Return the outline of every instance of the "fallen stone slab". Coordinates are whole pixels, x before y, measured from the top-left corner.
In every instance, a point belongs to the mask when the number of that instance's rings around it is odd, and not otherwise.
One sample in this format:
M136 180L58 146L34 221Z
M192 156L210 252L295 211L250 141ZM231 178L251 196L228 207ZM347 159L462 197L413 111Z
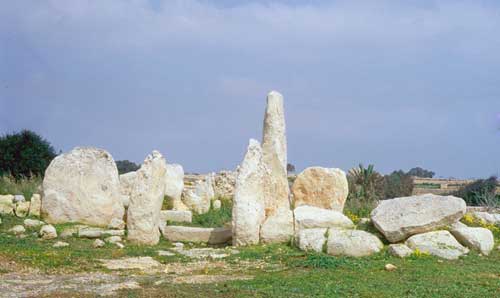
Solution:
M26 219L23 221L23 225L28 228L33 228L41 226L45 224L45 222L38 220L30 219Z
M159 256L173 256L176 254L174 253L169 251L159 250L158 253Z
M232 254L237 254L240 252L239 251L232 249L227 249L205 248L192 248L194 249L184 250L176 250L179 254L192 258L198 259L209 258L215 259L219 259L227 257Z
M308 251L323 252L323 248L326 242L327 228L317 228L313 229L303 229L298 232L297 240L297 244L300 249L304 251Z
M416 196L404 197L381 201L379 205L371 212L371 219L374 225L391 243L395 243L404 240L412 235L419 234L439 229L445 227L458 221L466 213L466 204L463 199L452 196L441 196L430 194Z
M333 228L328 229L327 252L328 254L336 256L346 256L359 257L368 256L379 252L383 248L383 244L379 238L367 232L359 230L348 230Z
M460 243L470 249L476 250L485 255L489 255L494 247L494 238L493 234L489 229L478 227L461 227L450 230L451 232Z
M111 259L101 259L99 260L106 269L113 270L128 270L135 269L144 270L156 268L161 266L161 263L155 260L151 257L131 257L133 258Z
M450 232L446 231L434 231L432 232L415 235L411 237L407 240L405 244L412 249L416 250L417 249L422 252L430 254L444 259L453 260L457 259L461 256L467 254L470 250L464 247L454 238Z
M162 210L160 213L160 221L167 222L165 221L178 222L184 222L191 223L192 221L192 212L190 211L174 210Z
M404 258L409 256L413 254L413 250L408 247L407 245L403 244L391 244L390 246L389 244L388 252L393 256L399 257L400 258Z
M180 241L183 242L198 242L212 244L220 244L225 243L231 240L232 236L232 232L231 228L206 228L196 227L174 226L165 226L162 231L164 237L168 240L174 242Z
M346 216L340 212L337 211L310 206L301 206L294 209L295 219L295 229L298 230L302 229L321 228L329 228L333 227L344 228L350 228L354 227L353 222Z
M97 238L113 236L124 236L125 234L125 230L106 230L101 228L89 227L83 227L85 228L78 229L78 237L83 238L95 239Z

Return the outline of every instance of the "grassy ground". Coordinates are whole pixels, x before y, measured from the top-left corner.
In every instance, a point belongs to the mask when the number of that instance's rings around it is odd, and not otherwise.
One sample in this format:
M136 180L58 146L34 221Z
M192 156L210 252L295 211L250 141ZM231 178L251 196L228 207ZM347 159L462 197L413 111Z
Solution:
M199 214L193 213L192 221L191 223L179 222L181 223L173 222L168 222L169 225L176 225L198 227L221 227L230 222L231 222L232 212L232 201L228 199L224 198L219 198L221 202L221 209L215 210L212 205L208 212L204 214Z
M230 257L225 261L228 267L243 262L252 262L266 265L249 269L244 273L253 276L253 280L229 281L203 284L167 283L158 284L152 281L141 283L142 289L120 291L120 297L315 297L500 297L500 252L496 250L487 258L473 253L456 261L446 261L427 256L413 257L402 259L392 257L385 251L372 257L358 258L333 257L323 254L307 254L287 245L269 245L244 248L240 248L240 253ZM35 236L27 232L28 237L19 239L5 233L8 229L23 220L4 215L0 230L0 274L11 272L9 265L12 261L21 266L38 269L44 272L55 274L67 274L77 272L105 271L96 260L102 258L119 258L129 256L151 256L164 264L188 261L183 257L157 257L157 250L171 248L170 242L162 240L158 246L146 247L127 245L125 249L120 250L111 245L98 249L92 248L92 240L71 238L63 241L70 242L70 247L53 249L52 244L58 240L41 241ZM395 265L399 268L393 272L384 271L384 266L387 262ZM57 297L87 297L79 292L71 295L63 294ZM209 275L219 273L210 270L203 273ZM66 225L57 227L60 231ZM160 280L165 277L157 276Z

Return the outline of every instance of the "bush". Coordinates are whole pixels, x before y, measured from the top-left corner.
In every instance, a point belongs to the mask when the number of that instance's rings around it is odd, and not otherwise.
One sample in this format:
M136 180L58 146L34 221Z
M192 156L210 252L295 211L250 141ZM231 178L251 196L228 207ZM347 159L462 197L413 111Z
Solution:
M117 168L120 175L123 174L131 172L136 171L140 168L140 166L128 160L118 160L120 161L116 161Z
M0 176L11 175L16 179L21 179L22 177L43 176L46 169L52 160L56 155L54 148L50 144L50 143L34 132L28 130L24 130L18 133L10 134L0 137Z
M410 169L407 174L407 175L412 176L414 176L422 178L433 178L435 174L434 172L427 170L424 169L419 167L415 167L415 168Z
M0 178L0 195L4 195L9 194L16 195L20 194L24 195L26 200L30 200L33 193L37 193L42 183L41 177L37 176L27 177L16 179L10 175L6 175L1 177Z
M499 201L496 195L496 191L498 184L497 177L493 176L487 179L481 179L469 184L464 186L452 195L463 198L466 201L467 205L476 206L483 206L486 204L487 207L495 207L487 204L498 204Z
M413 193L413 181L410 174L405 173L401 170L395 171L388 175L384 175L384 192L383 199L391 198L409 196Z

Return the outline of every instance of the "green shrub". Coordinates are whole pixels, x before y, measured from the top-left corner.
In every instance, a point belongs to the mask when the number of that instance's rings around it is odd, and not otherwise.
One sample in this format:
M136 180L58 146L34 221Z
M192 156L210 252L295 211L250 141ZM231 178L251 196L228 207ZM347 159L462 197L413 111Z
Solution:
M204 214L199 214L193 213L192 223L184 223L168 222L169 225L178 225L198 227L223 227L226 223L231 222L232 214L232 200L225 198L219 198L221 201L221 209L215 210L212 205L208 212Z
M117 168L120 175L123 174L131 172L136 171L140 168L140 166L128 160L117 160L116 163Z
M32 194L37 193L42 183L42 180L40 176L24 177L19 179L15 179L12 175L7 175L0 177L0 194L4 195L9 194L15 195L22 194L27 200L31 199Z
M476 206L480 206L485 204L491 204L493 203L498 204L498 198L496 195L496 191L498 184L497 177L493 176L487 179L481 179L474 182L466 185L461 188L456 192L452 195L462 198L466 201L467 205Z
M34 132L27 130L20 131L22 132L11 134L7 134L0 138L0 176L11 174L16 180L24 177L39 176L43 177L45 170L56 155L54 148L50 144L50 143Z

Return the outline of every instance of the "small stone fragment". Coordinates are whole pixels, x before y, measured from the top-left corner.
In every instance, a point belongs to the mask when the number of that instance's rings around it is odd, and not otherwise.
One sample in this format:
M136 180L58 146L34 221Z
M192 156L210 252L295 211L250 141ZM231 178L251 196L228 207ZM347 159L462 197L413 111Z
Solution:
M221 202L220 200L217 200L213 201L213 209L215 210L219 210L221 207Z
M9 232L17 236L18 235L20 235L24 233L25 231L25 227L21 225L15 225L15 226L8 230L8 232Z
M114 244L115 243L121 242L122 240L123 239L119 236L110 236L112 237L108 237L104 239L105 242Z
M175 254L171 252L162 250L160 250L159 252L158 250L158 255L161 256L174 256Z
M68 245L70 244L65 242L60 241L56 242L53 246L54 248L58 248L70 246Z
M20 201L16 203L15 212L16 216L19 217L25 217L28 215L30 207L30 202L28 201Z
M100 239L96 239L93 243L92 247L93 246L95 248L100 248L105 246L105 242Z
M388 252L392 255L400 258L404 258L413 254L413 250L404 244L391 244L390 246L389 244Z
M33 194L31 198L30 203L29 215L32 216L38 217L40 216L41 204L41 198L40 194Z
M390 272L393 271L397 270L397 267L395 265L391 264L386 264L385 266L385 270Z
M45 225L43 226L42 226L39 233L41 238L45 240L49 240L52 239L57 238L57 232L54 226L50 225Z

